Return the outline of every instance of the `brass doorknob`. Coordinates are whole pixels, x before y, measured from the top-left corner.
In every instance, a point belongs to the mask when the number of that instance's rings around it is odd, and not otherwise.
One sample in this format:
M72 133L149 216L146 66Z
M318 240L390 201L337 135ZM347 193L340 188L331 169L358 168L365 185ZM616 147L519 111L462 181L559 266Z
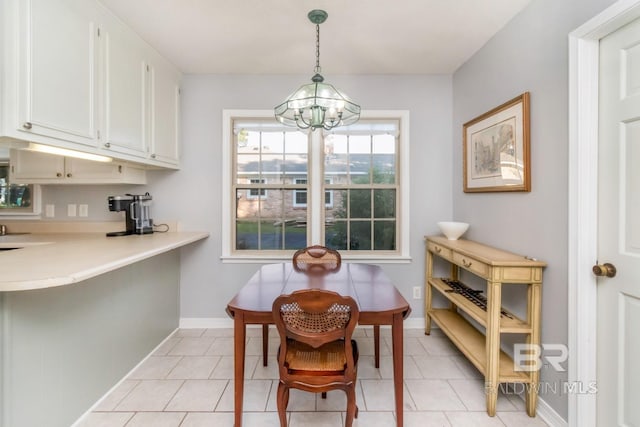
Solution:
M601 277L611 277L609 278L615 277L615 276L617 272L616 268L613 264L607 263L603 264L598 264L593 266L592 270L595 275Z

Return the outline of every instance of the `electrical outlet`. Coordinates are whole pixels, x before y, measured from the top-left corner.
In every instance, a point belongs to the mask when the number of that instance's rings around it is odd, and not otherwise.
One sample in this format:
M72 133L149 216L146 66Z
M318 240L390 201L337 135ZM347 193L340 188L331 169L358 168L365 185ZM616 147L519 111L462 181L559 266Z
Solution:
M421 292L422 294L422 287L420 286L416 286L414 287L413 288L413 299L421 299L422 297Z
M48 217L54 217L55 215L55 205L53 204L46 204L45 207L45 216Z
M70 217L76 217L77 215L77 205L75 204L68 204L67 207L67 216Z
M88 205L86 204L80 204L78 207L78 216L83 217L87 217L88 215Z

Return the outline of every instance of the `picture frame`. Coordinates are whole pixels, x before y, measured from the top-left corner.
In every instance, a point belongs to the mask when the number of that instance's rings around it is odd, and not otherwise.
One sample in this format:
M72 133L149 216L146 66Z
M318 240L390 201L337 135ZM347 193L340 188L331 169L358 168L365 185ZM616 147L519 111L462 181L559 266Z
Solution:
M471 120L463 125L463 187L465 193L484 192L531 192L530 168L529 92L526 92Z

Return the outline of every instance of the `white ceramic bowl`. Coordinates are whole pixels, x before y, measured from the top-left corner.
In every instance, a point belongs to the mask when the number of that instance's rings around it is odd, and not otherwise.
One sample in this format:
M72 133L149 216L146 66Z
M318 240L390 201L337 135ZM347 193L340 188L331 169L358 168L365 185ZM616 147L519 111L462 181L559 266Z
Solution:
M438 222L437 224L440 229L445 236L450 240L456 240L462 236L466 232L469 227L469 223L459 222Z

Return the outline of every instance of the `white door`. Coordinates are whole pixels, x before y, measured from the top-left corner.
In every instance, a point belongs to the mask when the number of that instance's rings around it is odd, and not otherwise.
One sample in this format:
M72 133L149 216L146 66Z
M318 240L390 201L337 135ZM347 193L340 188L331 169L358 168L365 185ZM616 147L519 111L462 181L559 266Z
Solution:
M600 83L598 177L598 264L611 263L617 270L615 277L598 277L597 348L597 425L602 427L617 426L640 426L640 18L602 39L600 45Z

